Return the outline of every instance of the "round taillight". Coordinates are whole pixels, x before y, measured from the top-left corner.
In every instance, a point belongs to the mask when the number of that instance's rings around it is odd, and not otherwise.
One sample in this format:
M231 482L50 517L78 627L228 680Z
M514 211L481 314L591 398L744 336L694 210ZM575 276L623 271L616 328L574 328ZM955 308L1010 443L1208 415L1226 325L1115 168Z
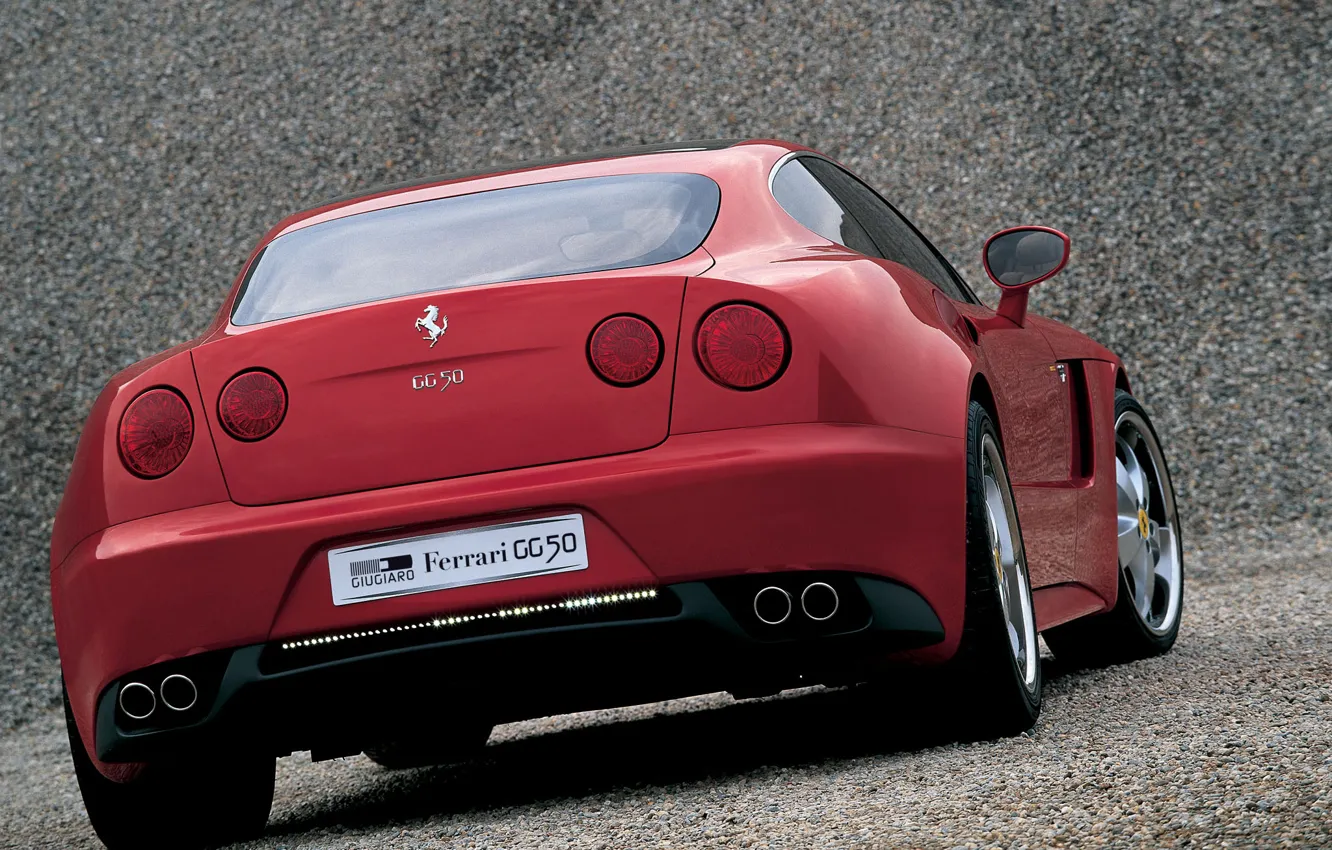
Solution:
M662 345L660 336L654 326L645 320L634 316L622 315L608 318L597 326L590 337L588 352L590 361L598 375L610 383L620 386L634 385L649 379L660 364Z
M158 478L167 474L179 466L188 453L193 438L193 421L188 405L178 393L168 388L154 388L146 391L135 398L126 409L119 426L118 443L122 461L128 470L139 477Z
M221 392L218 405L219 420L224 430L233 438L244 441L260 440L272 434L282 422L287 408L287 398L285 390L280 381L268 371L252 370L240 374L230 380Z
M718 383L734 389L757 389L774 381L781 373L787 361L788 349L785 333L774 317L758 307L738 303L717 307L703 319L697 334L697 353L704 370Z

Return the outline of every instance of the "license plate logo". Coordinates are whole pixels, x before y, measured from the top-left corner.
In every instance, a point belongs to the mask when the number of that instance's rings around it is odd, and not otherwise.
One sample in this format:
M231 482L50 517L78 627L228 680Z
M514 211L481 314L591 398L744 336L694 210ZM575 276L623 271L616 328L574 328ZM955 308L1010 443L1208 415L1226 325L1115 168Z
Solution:
M375 576L390 573L397 573L403 570L410 570L413 564L411 555L398 555L388 558L377 558L350 562L350 573L355 587L358 578L364 580L368 576Z

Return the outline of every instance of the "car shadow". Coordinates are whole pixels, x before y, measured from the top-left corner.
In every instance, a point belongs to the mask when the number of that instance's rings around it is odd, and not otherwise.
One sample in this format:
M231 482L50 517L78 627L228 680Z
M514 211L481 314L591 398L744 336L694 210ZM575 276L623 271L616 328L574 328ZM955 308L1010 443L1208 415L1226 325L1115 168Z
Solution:
M620 789L730 778L764 768L817 764L831 760L885 756L962 742L956 720L938 706L923 702L915 684L905 684L900 692L847 689L806 692L797 695L571 729L489 745L482 756L460 765L401 771L375 771L361 789L337 798L334 809L302 807L270 825L268 836L302 833L322 826L369 827L468 812L485 811L582 796L593 796ZM1052 681L1078 675L1046 658L1045 678Z

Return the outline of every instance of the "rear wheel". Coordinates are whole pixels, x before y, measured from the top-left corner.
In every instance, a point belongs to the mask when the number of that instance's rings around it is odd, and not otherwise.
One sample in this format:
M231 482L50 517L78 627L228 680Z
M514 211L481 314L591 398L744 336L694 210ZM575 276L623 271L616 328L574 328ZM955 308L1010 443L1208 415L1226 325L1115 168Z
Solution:
M925 683L942 700L938 706L961 738L978 739L1018 734L1032 727L1040 713L1042 688L1042 672L1029 577L1020 527L998 433L991 416L980 403L971 402L968 414L966 552L966 605L960 646L954 659Z
M1179 520L1171 481L1159 440L1143 407L1129 394L1121 390L1116 392L1115 425L1119 594L1115 606L1107 613L1078 620L1045 632L1046 641L1060 662L1075 666L1095 666L1141 659L1168 652L1177 638L1183 605L1183 562Z
M110 850L123 848L183 850L217 846L255 838L262 834L271 808L275 776L275 758L267 756L237 754L204 763L177 762L148 764L134 779L124 783L113 782L98 771L85 749L65 693L65 713L71 753L79 786L94 831Z

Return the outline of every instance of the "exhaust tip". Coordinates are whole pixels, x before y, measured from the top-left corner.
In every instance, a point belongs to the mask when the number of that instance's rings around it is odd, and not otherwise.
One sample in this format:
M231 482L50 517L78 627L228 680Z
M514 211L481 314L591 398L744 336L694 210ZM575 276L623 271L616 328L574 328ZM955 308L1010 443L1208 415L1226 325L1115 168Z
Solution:
M774 586L766 586L755 594L753 606L755 614L760 621L768 625L777 625L786 621L790 616L793 608L791 596L784 589Z
M160 690L162 702L170 709L176 711L185 711L191 708L196 704L198 697L197 687L189 677L179 674L173 674L164 678L160 686Z
M143 720L149 717L156 709L156 696L150 687L140 682L131 682L121 687L118 699L119 705L123 713L130 718L136 720Z
M839 597L835 589L829 584L822 582L814 582L807 586L801 594L801 607L805 614L812 620L821 622L829 619L836 614L840 603Z

